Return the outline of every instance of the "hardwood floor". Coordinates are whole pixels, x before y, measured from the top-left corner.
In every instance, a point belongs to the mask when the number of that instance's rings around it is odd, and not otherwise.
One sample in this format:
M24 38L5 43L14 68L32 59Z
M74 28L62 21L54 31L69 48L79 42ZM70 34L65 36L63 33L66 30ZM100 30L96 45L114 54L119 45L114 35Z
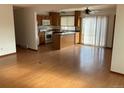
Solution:
M51 88L66 87L74 88L79 87L124 87L124 76L114 73L110 72L111 56L111 49L107 49L99 48L92 47L79 45L75 45L75 46L68 47L61 50L53 50L49 47L41 46L38 52L19 48L17 50L17 54L4 57L0 57L0 87L37 87L46 88L53 87Z

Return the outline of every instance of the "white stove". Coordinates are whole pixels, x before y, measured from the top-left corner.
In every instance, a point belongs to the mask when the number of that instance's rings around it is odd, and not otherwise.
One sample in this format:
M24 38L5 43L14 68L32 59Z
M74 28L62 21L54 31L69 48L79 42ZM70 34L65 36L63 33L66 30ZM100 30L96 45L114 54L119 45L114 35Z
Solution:
M45 43L51 43L52 41L52 36L53 32L51 31L46 31L45 34Z

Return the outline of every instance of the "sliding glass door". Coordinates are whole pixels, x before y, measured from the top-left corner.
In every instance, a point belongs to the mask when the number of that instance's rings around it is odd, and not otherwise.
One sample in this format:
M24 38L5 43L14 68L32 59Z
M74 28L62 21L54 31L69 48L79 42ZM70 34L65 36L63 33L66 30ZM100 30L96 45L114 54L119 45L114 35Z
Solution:
M83 39L82 39L84 44L87 45L97 46L104 47L106 46L106 40L107 36L106 35L107 31L108 17L106 16L89 16L82 19L83 34Z

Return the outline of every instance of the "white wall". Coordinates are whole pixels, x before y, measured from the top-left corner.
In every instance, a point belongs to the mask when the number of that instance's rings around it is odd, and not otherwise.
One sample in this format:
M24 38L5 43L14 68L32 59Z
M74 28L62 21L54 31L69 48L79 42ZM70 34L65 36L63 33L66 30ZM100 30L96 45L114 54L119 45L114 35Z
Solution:
M114 42L112 57L111 70L112 71L124 74L124 11L123 13L124 9L124 5L117 5L116 21L115 26Z
M106 46L110 48L112 48L113 44L113 39L114 29L114 25L115 17L114 19L115 15L116 14L112 14L107 16L109 17L108 21L108 26L107 39L107 43L106 41L107 45Z
M26 47L25 43L26 44L27 43L26 40L26 36L24 28L25 28L25 23L24 14L22 10L18 11L14 11L14 19L15 23L14 21L15 25L15 29L16 39L16 43L17 45L21 45Z
M15 26L16 37L16 41L17 45L24 46L22 47L30 48L36 50L38 49L37 44L37 37L38 39L37 35L37 32L34 31L37 31L36 24L37 26L36 20L36 16L34 15L37 15L33 12L29 10L31 9L19 9L14 11Z
M15 53L16 52L15 39L14 26L13 11L13 7L10 5L0 5L0 12L1 10L0 17L0 56L12 53Z

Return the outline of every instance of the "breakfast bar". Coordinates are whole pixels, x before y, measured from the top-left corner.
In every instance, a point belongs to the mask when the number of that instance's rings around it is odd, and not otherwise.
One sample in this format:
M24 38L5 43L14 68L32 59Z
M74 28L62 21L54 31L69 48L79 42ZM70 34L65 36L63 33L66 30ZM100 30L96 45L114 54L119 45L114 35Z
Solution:
M53 35L53 45L54 49L61 49L69 46L74 45L74 40L75 32L67 31L63 31L61 32L54 32Z

